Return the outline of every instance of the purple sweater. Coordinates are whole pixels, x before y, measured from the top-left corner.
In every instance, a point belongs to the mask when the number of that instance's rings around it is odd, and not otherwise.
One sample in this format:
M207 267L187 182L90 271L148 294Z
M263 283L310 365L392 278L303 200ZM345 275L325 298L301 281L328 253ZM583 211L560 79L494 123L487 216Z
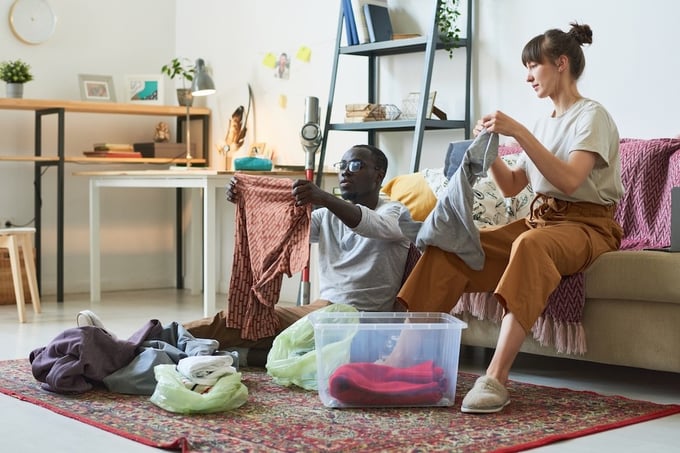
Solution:
M94 383L101 383L103 378L126 365L135 357L138 348L146 338L156 336L163 328L158 320L150 320L127 340L116 339L102 329L88 326L68 329L61 333L46 346L35 349L29 355L33 376L42 383L42 387L47 390L59 393L81 393L90 390Z

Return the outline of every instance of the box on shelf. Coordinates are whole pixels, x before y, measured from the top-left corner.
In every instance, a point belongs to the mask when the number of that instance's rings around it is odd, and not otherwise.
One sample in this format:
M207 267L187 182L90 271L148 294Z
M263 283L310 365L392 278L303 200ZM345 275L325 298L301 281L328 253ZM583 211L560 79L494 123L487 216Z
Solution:
M317 375L319 396L325 406L337 408L348 407L396 407L449 406L454 405L462 329L467 327L466 323L448 314L434 313L390 312L386 313L360 312L316 312L308 316L313 326L317 356Z
M186 157L187 148L185 143L152 142L145 142L141 143L134 143L133 147L134 151L141 152L143 158L169 158L173 159L178 158L180 159ZM193 158L203 158L201 151L200 155L196 154L196 144L191 142L191 154Z

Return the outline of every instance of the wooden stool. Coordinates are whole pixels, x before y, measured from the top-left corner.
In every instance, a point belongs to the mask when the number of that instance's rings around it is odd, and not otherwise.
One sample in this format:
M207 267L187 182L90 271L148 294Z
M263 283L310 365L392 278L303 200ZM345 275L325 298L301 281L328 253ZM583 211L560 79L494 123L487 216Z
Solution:
M21 323L25 323L25 304L19 250L23 250L23 258L27 277L31 295L33 308L35 313L40 313L41 309L40 302L33 251L32 239L35 233L35 228L2 228L0 231L0 248L7 248L9 252L10 263L19 319Z

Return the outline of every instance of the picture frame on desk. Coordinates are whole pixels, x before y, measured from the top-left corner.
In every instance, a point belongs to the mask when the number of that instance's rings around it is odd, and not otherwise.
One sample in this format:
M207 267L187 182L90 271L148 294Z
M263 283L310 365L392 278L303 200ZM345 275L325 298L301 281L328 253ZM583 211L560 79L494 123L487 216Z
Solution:
M153 74L149 75L125 75L124 96L124 102L136 104L157 105L163 105L163 76L159 74Z
M113 81L113 77L109 75L101 75L79 74L78 76L81 100L83 101L102 102L116 102L116 96Z

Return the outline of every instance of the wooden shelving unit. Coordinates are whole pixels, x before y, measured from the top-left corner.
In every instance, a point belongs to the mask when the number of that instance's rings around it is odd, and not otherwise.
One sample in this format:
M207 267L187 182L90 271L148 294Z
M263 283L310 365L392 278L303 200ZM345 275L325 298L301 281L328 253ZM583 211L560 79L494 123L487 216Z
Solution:
M34 142L34 156L14 156L8 155L0 156L0 162L28 162L34 164L34 204L36 235L36 265L39 284L41 280L41 200L43 167L57 166L57 302L63 302L64 260L63 256L65 163L81 164L168 164L187 163L186 159L150 158L95 158L80 156L65 156L65 127L67 113L156 116L175 117L177 124L177 140L182 142L184 126L187 120L187 107L115 103L95 103L78 101L0 98L0 110L35 111ZM202 124L203 159L191 159L192 163L209 164L211 112L209 108L191 107L189 111L189 120L199 120ZM42 121L44 116L57 115L56 150L51 156L44 156L42 138L43 132ZM178 192L178 204L182 194Z

